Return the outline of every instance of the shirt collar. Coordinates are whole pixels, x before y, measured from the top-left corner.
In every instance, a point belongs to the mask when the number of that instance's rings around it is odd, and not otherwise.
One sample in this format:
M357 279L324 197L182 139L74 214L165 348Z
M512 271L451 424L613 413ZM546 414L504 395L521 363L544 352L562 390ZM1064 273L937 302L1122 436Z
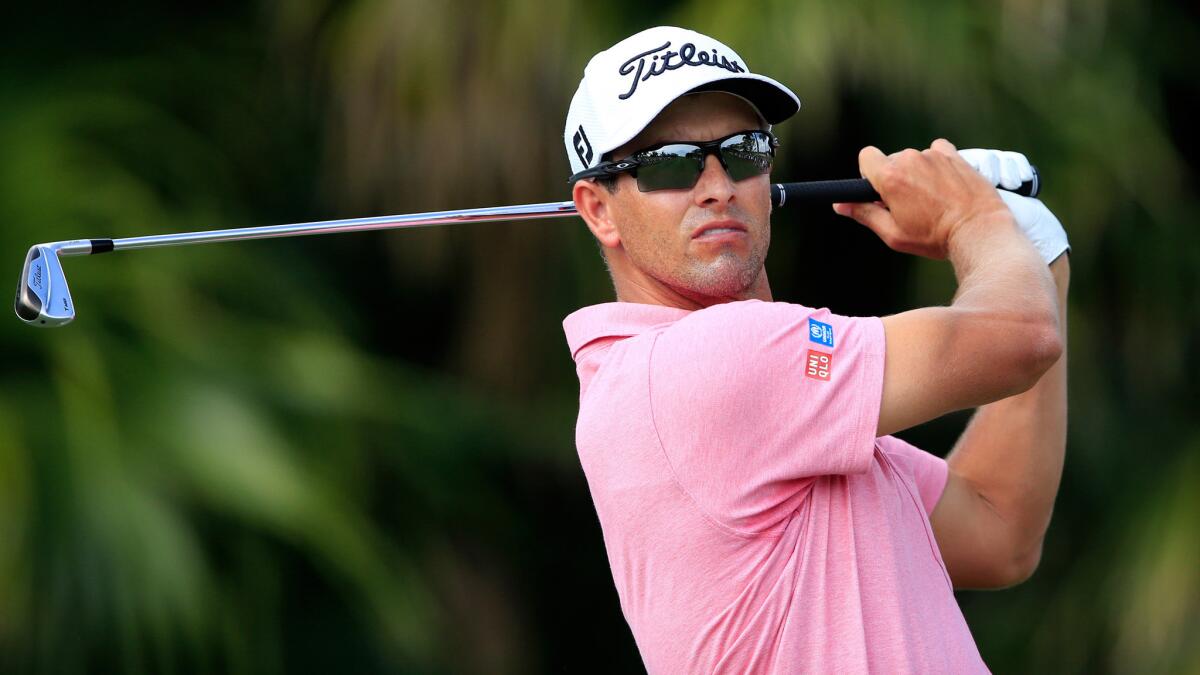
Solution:
M611 302L584 307L567 316L562 323L573 359L577 359L581 349L595 340L612 337L624 338L641 334L657 326L673 323L688 315L692 311L669 306L624 302Z

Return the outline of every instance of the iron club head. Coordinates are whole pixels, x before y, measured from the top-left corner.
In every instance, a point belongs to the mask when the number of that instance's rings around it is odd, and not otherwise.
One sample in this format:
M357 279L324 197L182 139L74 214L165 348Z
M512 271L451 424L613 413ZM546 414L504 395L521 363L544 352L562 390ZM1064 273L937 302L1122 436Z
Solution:
M52 244L40 244L30 248L25 260L14 303L16 314L28 324L48 327L66 325L74 319L75 311L56 246Z

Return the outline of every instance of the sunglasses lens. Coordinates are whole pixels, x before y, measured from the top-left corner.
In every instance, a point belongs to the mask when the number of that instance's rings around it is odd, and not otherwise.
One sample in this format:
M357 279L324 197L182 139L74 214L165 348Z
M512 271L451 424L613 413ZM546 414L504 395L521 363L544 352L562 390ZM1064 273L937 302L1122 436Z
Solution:
M730 138L722 145L720 150L730 178L735 181L740 181L751 177L768 173L771 168L773 156L769 137L764 134L744 134Z
M643 192L671 189L690 189L696 184L703 169L707 155L707 151L693 144L678 143L638 153L633 156L637 164L636 179L639 190ZM772 167L773 157L772 137L764 132L753 132L734 135L722 142L718 151L730 178L737 181L768 173Z
M693 187L699 178L701 168L700 151L694 145L667 145L649 152L637 154L639 164L636 178L640 192L669 189L685 189Z

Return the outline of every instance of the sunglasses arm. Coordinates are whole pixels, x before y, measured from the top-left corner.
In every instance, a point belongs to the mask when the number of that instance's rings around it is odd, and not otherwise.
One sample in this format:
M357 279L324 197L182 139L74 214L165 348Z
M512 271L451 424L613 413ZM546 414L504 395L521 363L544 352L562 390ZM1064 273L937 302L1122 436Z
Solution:
M613 162L606 162L572 175L568 180L568 185L572 186L577 182L581 180L606 177L607 176L616 176L636 166L636 162L622 161L617 161Z

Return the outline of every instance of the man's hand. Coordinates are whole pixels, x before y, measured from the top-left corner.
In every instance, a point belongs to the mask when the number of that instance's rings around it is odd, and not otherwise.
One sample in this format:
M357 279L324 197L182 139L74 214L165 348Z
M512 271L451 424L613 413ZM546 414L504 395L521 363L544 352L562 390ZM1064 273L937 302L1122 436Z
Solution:
M972 148L958 151L960 156L994 186L1000 187L1006 190L1016 190L1022 183L1033 180L1034 175L1033 167L1023 154L1010 151Z
M1013 214L1019 226L1032 242L1047 265L1057 259L1061 254L1070 250L1065 231L1057 218L1040 200L1021 196L1008 191L1020 186L1024 182L1032 180L1034 173L1033 168L1024 155L1016 152L985 149L968 149L958 151L960 156L994 186L1000 187L999 195Z
M948 257L950 243L959 227L969 221L1005 219L1007 210L993 186L958 155L954 145L943 139L938 139L925 151L908 149L887 156L873 146L865 147L859 154L860 171L882 197L882 201L871 204L834 204L834 210L869 227L891 248L897 251L938 259Z
M1000 191L1000 196L1013 214L1021 230L1028 236L1045 263L1050 264L1070 249L1065 230L1056 216L1038 199L1021 196L1010 192Z

